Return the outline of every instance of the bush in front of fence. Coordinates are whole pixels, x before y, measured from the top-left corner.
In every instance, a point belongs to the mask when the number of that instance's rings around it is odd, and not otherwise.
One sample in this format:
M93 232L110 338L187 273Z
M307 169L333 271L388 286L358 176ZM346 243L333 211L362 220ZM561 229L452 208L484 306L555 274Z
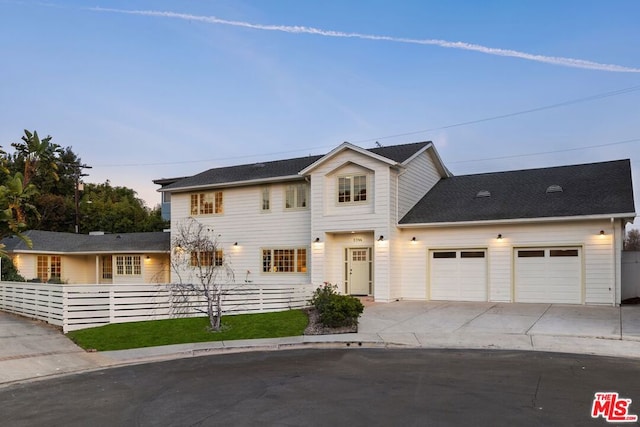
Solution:
M348 295L339 294L336 286L329 283L326 283L315 290L310 302L319 314L321 323L327 327L333 328L353 326L357 325L359 316L363 313L364 307L358 298Z

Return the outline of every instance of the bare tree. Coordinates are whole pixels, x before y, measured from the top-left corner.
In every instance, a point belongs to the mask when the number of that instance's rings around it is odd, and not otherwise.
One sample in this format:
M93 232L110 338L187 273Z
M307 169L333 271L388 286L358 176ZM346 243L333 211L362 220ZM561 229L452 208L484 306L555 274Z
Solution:
M624 251L640 251L640 231L637 229L630 229L627 233L626 237L624 241Z
M209 318L211 331L219 331L221 326L222 306L223 299L228 285L234 282L234 275L233 271L227 262L218 242L218 239L213 230L192 218L188 218L176 225L175 235L172 239L172 246L171 267L178 280L172 287L187 298L194 296L204 297L206 304L206 313ZM196 306L195 309L204 313L201 307Z

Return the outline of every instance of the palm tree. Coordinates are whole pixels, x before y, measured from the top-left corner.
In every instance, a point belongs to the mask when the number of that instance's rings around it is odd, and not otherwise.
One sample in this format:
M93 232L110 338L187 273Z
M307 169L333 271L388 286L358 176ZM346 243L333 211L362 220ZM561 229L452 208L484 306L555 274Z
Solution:
M58 169L57 161L63 152L62 146L51 142L52 137L48 136L41 140L35 130L33 133L25 129L25 135L21 138L23 142L14 143L10 144L16 149L15 157L24 162L23 186L27 187L34 177L38 175L44 176L49 175L53 177L56 182L59 178L57 173Z
M33 184L23 185L23 179L22 174L18 172L14 175L9 177L5 184L0 186L0 239L11 235L16 236L26 241L30 247L31 241L21 233L27 228L26 219L28 213L38 214L35 208L30 202L33 196L37 193L37 189ZM0 247L0 254L2 254L2 247Z

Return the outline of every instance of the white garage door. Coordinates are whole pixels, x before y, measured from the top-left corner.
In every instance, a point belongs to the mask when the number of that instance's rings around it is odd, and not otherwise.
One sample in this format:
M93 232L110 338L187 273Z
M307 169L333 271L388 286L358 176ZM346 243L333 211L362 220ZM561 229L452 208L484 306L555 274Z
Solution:
M430 252L430 299L435 300L472 301L487 301L487 266L485 250L466 249L464 250L435 250Z
M581 248L520 248L515 250L515 302L559 303L582 304L581 268Z

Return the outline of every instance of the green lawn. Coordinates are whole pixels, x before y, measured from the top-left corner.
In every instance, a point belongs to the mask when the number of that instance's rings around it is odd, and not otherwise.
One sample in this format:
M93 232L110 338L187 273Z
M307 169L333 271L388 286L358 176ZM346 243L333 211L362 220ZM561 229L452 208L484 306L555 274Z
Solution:
M281 337L302 335L308 323L307 315L301 310L289 310L291 311L222 316L222 331L213 333L208 330L209 322L208 317L186 318L152 321L111 324L99 327L69 332L67 336L84 349L94 349L99 351L116 350L165 345L198 342Z

